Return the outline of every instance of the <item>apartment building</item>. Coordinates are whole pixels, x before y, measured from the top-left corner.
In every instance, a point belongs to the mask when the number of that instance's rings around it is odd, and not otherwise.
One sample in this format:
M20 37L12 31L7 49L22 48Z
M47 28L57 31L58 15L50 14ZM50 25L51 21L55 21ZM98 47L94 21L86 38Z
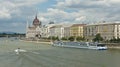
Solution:
M103 38L105 40L109 40L113 38L113 37L118 38L119 37L120 39L120 22L105 22L101 23L93 24L89 24L85 26L84 27L84 35L86 39L91 40L95 37L95 35L99 33Z
M76 36L84 37L83 34L84 34L83 31L83 27L86 25L84 24L73 24L70 28L70 36L73 36L78 37Z

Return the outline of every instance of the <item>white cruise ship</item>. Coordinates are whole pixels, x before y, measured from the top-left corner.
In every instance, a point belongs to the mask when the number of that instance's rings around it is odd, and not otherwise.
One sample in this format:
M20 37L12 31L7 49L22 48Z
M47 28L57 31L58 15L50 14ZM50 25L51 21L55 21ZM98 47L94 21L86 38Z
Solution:
M102 50L106 50L107 48L108 47L104 44L102 43L98 43L84 42L68 42L56 41L55 43L54 41L52 45L54 46L65 47L79 48L87 49L91 49Z

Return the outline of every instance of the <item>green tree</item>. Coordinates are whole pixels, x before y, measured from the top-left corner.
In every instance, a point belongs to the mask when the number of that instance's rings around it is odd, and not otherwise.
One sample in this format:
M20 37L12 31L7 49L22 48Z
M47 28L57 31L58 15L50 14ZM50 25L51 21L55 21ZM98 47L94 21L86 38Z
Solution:
M58 37L52 36L48 37L47 39L55 40L59 40L59 37L57 36Z
M116 38L114 37L108 41L112 42L110 43L114 43L116 40Z
M80 36L76 37L77 42L78 41L81 41L82 39L82 37L78 37Z
M54 38L56 39L54 40L58 40L59 41L60 40L58 36Z
M96 34L95 38L92 40L95 42L103 41L103 39L100 34Z
M117 39L117 43L120 43L120 38L118 36Z
M67 40L67 38L66 37L62 37L61 40Z
M114 36L112 40L113 40L113 43L116 43L117 40Z
M74 41L75 37L72 36L68 38L68 40L73 41Z
M51 40L56 40L56 37L54 36L50 37L53 39Z
M86 39L83 37L78 36L77 38L76 36L76 40L79 41L84 41Z

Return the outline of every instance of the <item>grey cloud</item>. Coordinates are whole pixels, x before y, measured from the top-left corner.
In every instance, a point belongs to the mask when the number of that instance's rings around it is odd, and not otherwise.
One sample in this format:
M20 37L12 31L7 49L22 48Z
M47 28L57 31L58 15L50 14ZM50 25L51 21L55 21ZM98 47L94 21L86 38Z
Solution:
M62 1L59 1L56 6L57 8L61 7L65 7L62 9L71 9L73 12L75 10L80 11L84 11L79 13L81 13L81 14L86 16L88 19L85 21L94 21L92 22L97 21L103 21L101 20L110 21L114 21L119 20L120 22L119 17L120 19L120 12L119 14L120 10L120 7L119 9L120 3L120 1L117 0L113 1L115 0L74 0L75 1L76 1L76 3L72 3L72 1L73 0L71 0L66 0ZM70 3L69 1L70 1L71 1ZM60 4L61 3L63 4Z

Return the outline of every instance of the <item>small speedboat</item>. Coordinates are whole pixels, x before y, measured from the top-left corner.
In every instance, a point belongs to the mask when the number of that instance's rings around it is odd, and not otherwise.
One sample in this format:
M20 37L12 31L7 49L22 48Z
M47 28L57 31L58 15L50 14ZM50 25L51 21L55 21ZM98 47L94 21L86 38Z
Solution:
M28 51L18 48L13 51L17 52L15 53L18 54L21 52L26 52Z

